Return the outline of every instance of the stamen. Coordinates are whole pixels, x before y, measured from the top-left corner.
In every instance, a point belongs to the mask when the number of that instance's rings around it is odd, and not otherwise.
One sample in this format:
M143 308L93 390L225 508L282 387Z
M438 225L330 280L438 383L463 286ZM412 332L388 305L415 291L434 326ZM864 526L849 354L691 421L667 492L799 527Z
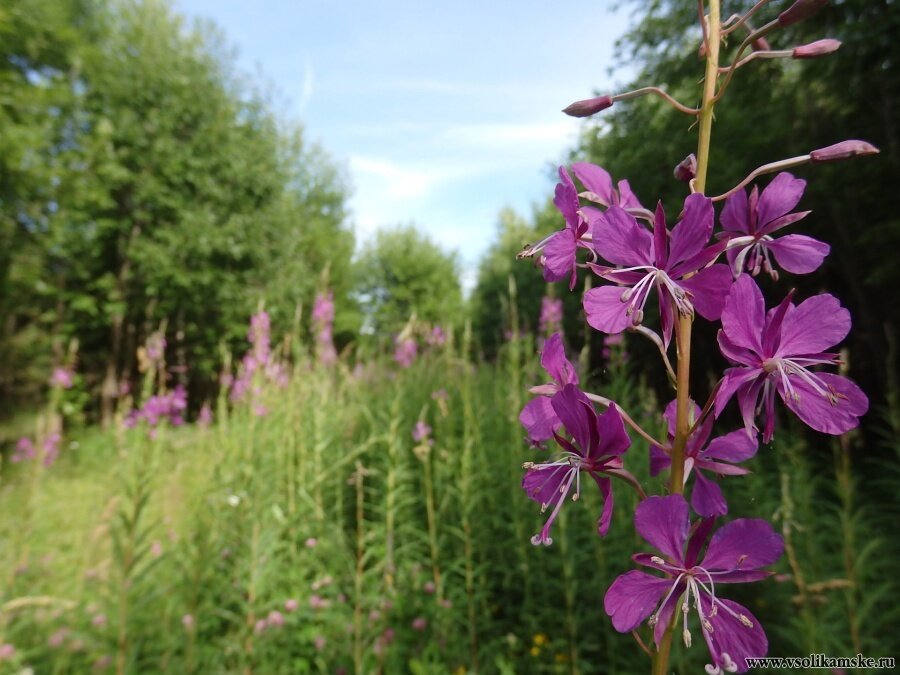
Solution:
M742 614L741 613L738 617L742 624L747 627L749 628L753 628L753 624L750 620L749 618Z
M685 627L683 631L683 640L686 648L690 648L692 645L692 638L691 634L687 628Z
M665 562L661 557L655 555L650 558L651 562L661 565L666 563Z

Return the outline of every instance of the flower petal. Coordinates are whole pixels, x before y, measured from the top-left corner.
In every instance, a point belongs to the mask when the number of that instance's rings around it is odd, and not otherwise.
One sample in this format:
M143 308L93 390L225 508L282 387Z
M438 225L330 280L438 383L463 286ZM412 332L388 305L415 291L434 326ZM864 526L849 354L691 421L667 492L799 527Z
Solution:
M548 397L540 396L532 400L524 407L519 416L519 420L532 442L539 442L547 440L553 437L554 433L562 427L562 423L556 414Z
M718 484L708 479L699 471L695 471L695 481L691 496L691 506L698 515L707 518L724 515L728 512L727 503Z
M841 305L838 299L829 294L821 294L809 298L795 307L785 315L781 328L781 338L777 355L796 355L813 354L823 352L842 341L849 332L852 323L849 311Z
M578 195L575 185L565 168L561 166L559 170L560 183L557 184L555 190L554 203L557 208L564 217L567 224L567 228L575 228L578 222L578 210L579 206Z
M546 281L560 281L570 277L570 286L575 274L576 239L574 231L569 228L558 232L547 241L544 250L544 265L543 276Z
M651 252L652 237L649 231L638 223L636 219L619 206L613 206L593 222L592 231L593 248L603 258L612 264L625 266L652 265Z
M722 329L733 345L751 350L758 355L763 354L760 339L765 323L766 310L762 293L753 279L748 275L741 275L731 286L721 314Z
M623 634L635 629L653 613L662 598L672 585L672 580L653 576L637 570L631 570L615 579L604 596L604 609L612 620L613 627Z
M772 253L779 266L789 272L796 274L809 274L819 268L830 251L830 245L804 235L790 234L767 243L767 247Z
M671 458L659 447L655 445L651 445L650 450L650 475L654 477L664 470L671 466Z
M605 456L616 456L625 453L631 445L631 440L625 429L623 420L617 406L613 402L605 412L597 417L596 425L599 435L599 442L591 457L595 459Z
M754 456L758 448L758 442L756 437L748 437L744 431L736 430L712 440L704 451L700 453L702 459L716 459L736 463L744 461Z
M714 413L716 417L720 416L728 402L736 392L752 386L753 382L764 372L761 368L745 368L738 367L727 369L716 392L716 396L714 408Z
M611 480L607 478L600 478L592 474L600 489L603 499L603 505L601 514L598 520L598 535L605 536L609 529L613 512L614 503L614 499L611 487Z
M777 381L778 390L787 407L793 411L801 420L816 431L833 435L840 435L858 426L858 418L868 411L868 399L859 387L849 379L839 375L828 373L814 373L818 378L838 396L837 402L833 403L806 382L795 376L788 377L797 397L784 392L781 380Z
M586 189L591 192L596 199L590 199L608 207L614 205L616 202L613 192L613 186L612 179L609 173L603 168L593 164L585 162L577 162L572 164L572 169L576 176Z
M583 295L583 304L588 324L597 330L611 334L620 333L632 324L632 318L627 312L630 306L628 302L622 302L622 295L628 288L618 286L604 285L600 287L590 289Z
M768 521L761 519L737 519L725 525L714 533L711 539L701 566L708 570L742 571L756 569L773 564L782 554L784 547L782 535L776 533Z
M552 397L551 402L553 409L567 430L577 442L583 456L589 456L597 442L597 416L589 399L574 384L568 384L559 392Z
M561 334L555 332L544 344L541 355L541 365L560 386L579 383L579 378L573 366L566 356Z
M698 253L709 240L713 230L714 212L711 199L701 194L697 193L688 196L684 203L684 215L682 219L671 231L668 261L667 267L672 267Z
M760 195L757 207L757 221L762 229L765 225L787 213L796 206L803 194L806 184L806 180L798 179L786 172L781 172L773 179Z
M541 504L552 504L559 500L561 496L560 488L572 469L568 464L551 466L537 466L526 471L522 481L522 486L529 498Z
M691 294L691 302L698 313L705 318L712 321L718 320L721 316L733 281L733 276L729 266L722 264L715 264L698 272L690 278L678 281L679 285Z
M717 603L726 607L736 615L745 617L750 623L749 627L745 625L737 618L720 606L715 615L711 616L711 603L708 595L702 592L700 606L713 627L713 632L703 631L703 635L711 654L714 666L724 669L730 663L734 663L737 672L746 672L750 669L745 659L765 656L768 651L768 642L767 637L760 623L752 613L740 604L726 599L717 599Z
M728 198L720 216L720 223L723 229L727 231L745 234L751 234L750 227L750 218L749 205L746 191L742 189L737 192Z
M648 542L676 563L682 563L689 525L689 507L683 496L679 494L664 496L650 496L639 503L635 510L634 521L636 530Z

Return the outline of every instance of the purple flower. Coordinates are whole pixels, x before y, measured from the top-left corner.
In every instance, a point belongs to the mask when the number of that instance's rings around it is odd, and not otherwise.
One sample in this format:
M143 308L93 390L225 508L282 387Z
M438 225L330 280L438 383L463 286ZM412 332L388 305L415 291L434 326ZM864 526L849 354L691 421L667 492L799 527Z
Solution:
M569 289L573 289L576 279L576 251L579 246L587 246L580 239L589 232L589 225L581 211L576 186L564 167L559 167L560 180L555 189L554 204L564 217L567 227L553 234L545 243L542 261L544 268L543 276L546 281L559 281L569 278Z
M267 617L266 622L269 627L278 628L284 626L285 620L283 614L277 610L273 610L269 612Z
M415 425L412 432L413 439L418 443L425 442L430 446L433 442L429 437L433 429L423 421L419 420Z
M755 276L764 270L774 278L778 276L773 264L772 258L784 269L791 273L802 274L813 272L820 266L830 250L829 245L804 235L794 234L774 239L773 233L805 217L810 211L787 213L799 203L807 183L784 171L777 175L759 196L757 187L753 188L748 198L746 191L741 190L729 197L720 217L720 221L727 234L731 236L727 256L736 277L744 270Z
M561 333L563 316L563 303L561 299L547 296L543 296L541 303L541 310L539 318L538 331L540 335L547 335L558 332Z
M408 338L401 338L399 335L395 340L394 360L403 368L409 368L417 358L417 344L415 340Z
M286 600L284 604L285 610L289 613L296 611L299 607L299 602L295 599L291 598L291 599Z
M553 382L532 388L530 392L542 395L527 403L520 414L519 419L528 434L529 441L535 445L551 438L562 425L548 397L552 396L568 384L579 384L579 378L573 366L566 357L561 335L557 333L551 336L544 344L541 356L541 366L552 376Z
M684 453L685 461L684 479L685 483L694 469L696 478L691 497L691 506L699 516L709 517L727 514L727 504L717 483L707 478L700 469L719 475L743 475L750 471L733 464L749 459L756 454L758 447L756 436L749 436L742 430L737 430L709 441L714 422L713 416L708 416L687 439ZM653 477L672 464L668 451L653 444L650 449L650 472ZM668 425L668 439L670 443L674 440L676 425L676 401L672 400L665 409L664 417ZM699 406L691 402L692 413L690 423L698 419L701 413Z
M778 307L766 312L762 292L750 277L742 276L734 284L724 308L718 340L721 351L735 366L726 370L716 396L714 414L718 417L732 396L736 394L747 432L756 428L754 418L761 411L765 418L763 438L766 443L772 439L775 425L774 403L776 391L787 407L812 429L828 434L839 435L857 426L859 417L868 410L868 399L856 384L843 376L809 370L812 365L838 364L838 354L823 351L842 341L851 327L850 314L833 296L826 294L814 296L796 306L790 302L790 293Z
M10 457L10 462L17 463L33 459L36 455L36 449L31 439L27 437L23 437L18 440L13 453Z
M71 369L64 367L56 367L53 371L50 381L51 386L69 390L74 384L74 375Z
M213 418L213 414L210 406L208 403L204 403L199 412L196 424L202 428L207 428L212 424Z
M624 179L618 182L617 189L613 187L613 182L609 173L603 168L593 164L584 162L577 162L572 165L573 172L587 190L579 195L590 201L600 204L605 207L618 206L624 209L645 210L631 189L629 182ZM587 213L595 213L592 209Z
M690 524L688 505L683 496L674 494L666 497L652 496L642 501L635 510L635 528L642 537L662 553L664 557L647 553L637 554L632 558L639 564L663 572L666 577L657 577L635 569L619 576L609 588L604 599L604 607L617 631L626 633L636 629L648 616L658 646L678 607L683 615L682 636L687 647L693 642L687 620L691 606L697 611L702 634L712 657L712 664L706 666L706 672L715 675L725 672L747 672L747 657L763 657L768 649L767 637L760 624L746 608L735 602L717 597L716 590L720 584L752 582L763 579L770 574L760 568L773 564L783 553L783 540L766 521L759 519L738 519L723 526L712 536L702 561L697 560L714 524L714 518L701 521L688 539Z
M318 360L324 365L330 365L336 362L337 354L333 342L333 326L335 311L332 292L328 291L327 293L318 293L315 298L311 317L313 322L317 348Z
M614 404L602 415L597 415L590 400L573 384L566 384L561 391L554 395L551 402L554 411L573 438L573 443L554 433L555 438L564 451L556 461L541 464L525 463L526 473L521 484L529 498L540 503L543 510L554 507L541 532L530 539L534 545L551 545L550 530L567 496L574 487L573 501L579 497L581 489L581 472L586 472L597 484L605 501L598 523L598 531L601 536L606 534L610 524L613 507L610 475L630 476L623 468L621 456L630 446L630 439L625 431L622 419Z
M189 614L184 614L181 619L181 623L186 631L190 632L194 629L195 621L193 615Z
M426 339L427 342L430 346L439 347L445 344L446 340L446 334L441 326L434 326L428 335Z
M706 267L724 250L725 242L706 246L712 233L714 213L711 200L700 194L692 194L685 199L683 220L668 232L662 207L658 205L652 234L622 208L613 205L593 221L593 247L604 259L620 268L591 265L592 269L603 278L616 284L591 289L585 295L583 301L588 323L597 330L607 333L618 333L633 325L642 324L645 305L653 288L657 289L664 342L667 346L671 338L675 311L682 315L692 315L695 310L706 319L715 320L719 317L733 277L726 266L717 264Z
M414 630L419 631L424 631L427 627L427 620L423 617L419 616L421 617L417 617L412 621L411 626Z

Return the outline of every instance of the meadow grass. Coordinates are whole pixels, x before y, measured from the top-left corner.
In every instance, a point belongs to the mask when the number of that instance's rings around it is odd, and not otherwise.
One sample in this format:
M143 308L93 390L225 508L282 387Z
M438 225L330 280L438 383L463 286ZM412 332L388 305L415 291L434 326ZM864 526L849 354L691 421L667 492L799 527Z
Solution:
M544 523L538 506L521 490L522 463L543 454L528 447L517 419L530 385L543 382L532 338L513 336L495 364L473 362L465 335L402 369L383 358L357 368L317 366L295 348L295 369L286 387L258 382L254 406L219 400L213 426L161 427L153 439L145 427L86 430L68 439L61 460L48 469L35 461L2 467L0 642L15 645L15 657L0 664L7 672L208 673L633 673L646 671L650 664L631 636L615 634L603 610L603 594L615 576L631 568L630 554L647 549L630 524L635 497L625 484L614 485L616 509L608 537L595 534L601 502L593 490L564 508L550 547L533 547L529 539ZM789 543L774 578L749 591L736 587L731 597L748 604L767 627L773 655L896 654L896 585L892 577L898 546L889 535L897 513L878 504L899 485L897 472L883 471L875 488L860 485L862 449L849 438L814 446L788 430L750 462L751 476L727 480L726 492L734 516L772 518ZM635 378L620 352L608 370L592 374L593 389L618 401L655 433L661 434L660 402ZM704 648L676 649L672 666L680 673L702 671ZM646 442L636 438L625 465L648 482ZM430 437L416 442L411 431L419 420L433 428Z

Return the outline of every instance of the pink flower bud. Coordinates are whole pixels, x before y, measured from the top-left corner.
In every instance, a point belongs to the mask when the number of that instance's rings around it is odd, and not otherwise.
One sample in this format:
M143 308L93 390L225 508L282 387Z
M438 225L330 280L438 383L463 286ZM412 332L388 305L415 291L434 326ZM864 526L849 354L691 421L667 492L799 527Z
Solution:
M612 106L614 102L610 96L606 95L584 100L577 101L564 108L562 112L570 116L582 118L591 116Z
M764 37L760 37L755 40L751 43L751 47L753 51L770 51L771 47L768 41Z
M826 4L828 0L796 0L793 5L779 15L777 19L780 26L785 27L804 20L815 14Z
M427 620L423 617L416 617L412 622L411 626L414 630L419 631L424 631L427 626Z
M860 140L848 140L823 148L815 150L809 153L811 162L824 162L845 159L856 156L860 156L878 154L879 150L867 142Z
M185 630L192 631L194 627L195 623L193 615L189 614L184 614L181 619L182 624Z
M842 44L839 40L833 39L823 39L808 44L795 47L792 51L792 58L799 59L814 58L830 54L838 50Z
M268 615L267 620L267 626L275 628L282 627L285 622L284 616L280 612L276 610L272 610Z
M299 607L299 602L295 599L289 599L284 602L285 610L290 613L296 611Z
M674 176L678 181L688 182L696 176L697 166L697 160L695 155L691 153L676 166L674 170Z

